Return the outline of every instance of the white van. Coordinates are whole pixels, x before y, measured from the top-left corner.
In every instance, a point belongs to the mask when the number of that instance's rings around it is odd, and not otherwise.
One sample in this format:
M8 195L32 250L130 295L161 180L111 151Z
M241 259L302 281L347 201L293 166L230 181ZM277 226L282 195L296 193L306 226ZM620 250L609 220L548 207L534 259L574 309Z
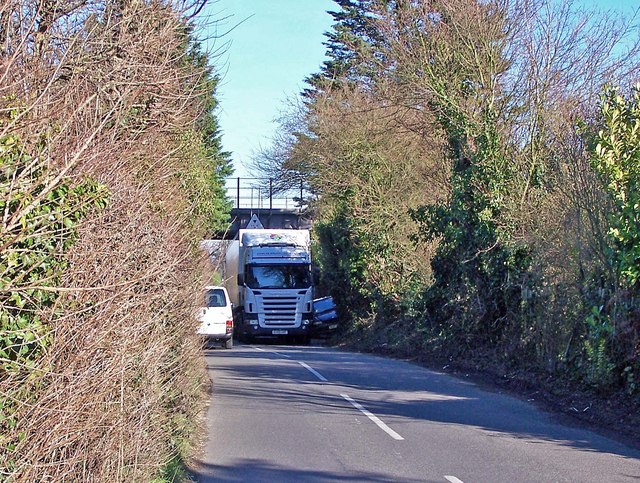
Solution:
M199 318L201 324L197 332L200 335L208 342L213 341L219 341L223 343L223 347L230 349L233 347L233 326L232 306L227 291L224 287L214 286L205 286L204 296L205 306L200 309Z

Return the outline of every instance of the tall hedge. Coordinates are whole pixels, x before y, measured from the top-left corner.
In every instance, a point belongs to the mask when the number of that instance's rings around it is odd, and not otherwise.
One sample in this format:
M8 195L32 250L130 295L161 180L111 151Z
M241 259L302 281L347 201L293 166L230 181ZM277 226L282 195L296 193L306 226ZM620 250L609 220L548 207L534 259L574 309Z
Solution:
M222 152L214 111L216 78L194 37L184 2L110 0L33 2L5 0L0 5L0 137L0 303L0 479L12 481L148 481L165 476L175 461L185 456L202 406L207 381L195 332L194 312L202 285L204 264L197 249L198 240L226 223L226 208L221 179L230 172L228 156Z

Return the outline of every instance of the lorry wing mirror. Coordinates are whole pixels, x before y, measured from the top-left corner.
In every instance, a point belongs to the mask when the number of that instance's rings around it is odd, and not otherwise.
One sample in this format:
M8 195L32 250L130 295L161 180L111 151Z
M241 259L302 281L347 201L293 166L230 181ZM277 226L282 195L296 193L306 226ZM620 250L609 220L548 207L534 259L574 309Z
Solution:
M245 281L245 279L244 274L238 274L237 277L237 284L240 285L244 285Z

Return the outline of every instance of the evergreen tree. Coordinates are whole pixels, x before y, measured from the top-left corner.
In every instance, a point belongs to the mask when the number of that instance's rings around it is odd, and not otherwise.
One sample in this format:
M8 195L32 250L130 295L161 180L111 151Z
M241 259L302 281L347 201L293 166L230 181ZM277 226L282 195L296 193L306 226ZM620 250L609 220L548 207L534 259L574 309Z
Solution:
M197 148L194 157L200 160L194 171L186 175L190 183L199 185L192 192L201 198L197 204L199 208L199 214L204 216L208 234L223 233L228 226L230 203L226 196L225 179L233 173L231 154L223 149L219 122L215 113L219 102L215 96L219 78L208 63L209 57L202 49L200 42L195 41L188 26L185 36L187 40L185 61L196 74L195 91L199 93L198 98L200 113L196 120L193 134L196 139Z
M345 81L355 83L367 84L375 71L369 63L363 53L372 51L376 43L380 42L380 36L371 20L371 8L374 2L370 0L335 0L340 10L329 12L335 22L331 30L325 34L328 40L324 44L327 48L327 55L330 59L325 61L320 71L307 78L307 82L312 88L304 91L304 95L308 98L313 97L314 90L324 90L328 87L335 86Z

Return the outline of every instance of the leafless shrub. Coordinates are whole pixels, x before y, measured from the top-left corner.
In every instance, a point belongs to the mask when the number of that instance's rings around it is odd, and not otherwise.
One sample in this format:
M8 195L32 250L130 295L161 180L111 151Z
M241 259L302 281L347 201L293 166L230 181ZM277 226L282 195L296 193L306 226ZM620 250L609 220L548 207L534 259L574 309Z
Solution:
M194 309L200 295L202 262L196 248L206 221L195 216L183 175L200 159L187 159L183 153L194 151L184 143L195 142L184 134L195 130L195 122L204 111L203 95L205 71L187 58L185 14L199 7L158 1L44 1L20 2L0 1L0 114L5 120L0 135L19 135L43 172L46 185L37 195L43 198L63 184L91 178L109 189L108 207L94 210L77 228L76 242L65 256L68 264L58 286L50 288L60 295L55 305L40 314L50 330L51 342L33 371L14 376L0 372L0 393L4 399L27 393L26 399L14 400L16 425L1 440L16 447L0 449L1 474L15 481L149 481L176 452L177 438L191 430L201 407L205 376L195 331ZM29 291L29 284L17 284L2 293ZM14 215L17 221L25 214L24 210Z

